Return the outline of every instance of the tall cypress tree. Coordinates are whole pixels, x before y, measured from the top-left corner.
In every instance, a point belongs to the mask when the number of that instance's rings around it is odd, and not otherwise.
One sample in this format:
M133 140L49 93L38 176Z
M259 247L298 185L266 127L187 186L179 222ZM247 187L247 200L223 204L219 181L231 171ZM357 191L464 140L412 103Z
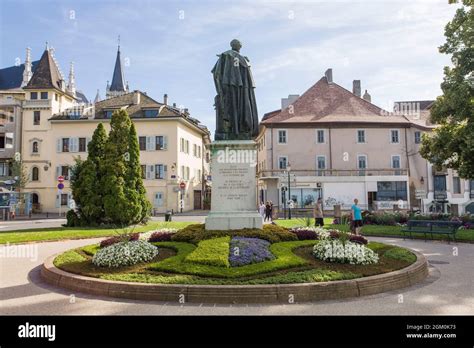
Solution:
M71 187L76 206L78 213L78 218L82 225L87 225L89 226L99 224L103 221L104 215L103 192L101 185L101 180L103 173L103 168L104 150L107 139L107 135L105 129L101 123L100 123L94 132L92 139L88 146L88 159L83 162L80 158L76 159L76 164L73 169L73 174L71 180Z
M126 184L130 191L130 192L138 202L140 210L138 217L139 221L144 221L149 215L152 206L146 197L146 190L143 183L141 166L140 163L140 156L138 138L134 124L132 122L128 139L129 145L129 149L127 167L127 173Z
M127 225L140 222L147 214L147 210L146 203L143 202L144 190L139 189L141 179L140 170L138 144L136 138L136 132L126 111L122 110L118 110L113 113L111 121L111 129L107 143L105 147L105 156L104 175L102 179L102 186L104 190L104 205L105 215L110 223L122 225ZM131 141L132 135L131 131L136 141Z

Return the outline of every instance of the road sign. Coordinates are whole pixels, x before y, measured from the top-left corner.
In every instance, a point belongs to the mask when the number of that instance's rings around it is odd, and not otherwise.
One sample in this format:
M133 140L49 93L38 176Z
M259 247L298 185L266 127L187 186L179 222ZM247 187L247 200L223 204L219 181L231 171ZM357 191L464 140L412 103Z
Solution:
M181 189L185 189L186 187L186 186L185 182L181 182L179 186Z
M64 176L61 175L57 177L57 181L61 183L64 182L65 179Z
M60 190L64 189L64 185L61 181L57 186L58 190Z

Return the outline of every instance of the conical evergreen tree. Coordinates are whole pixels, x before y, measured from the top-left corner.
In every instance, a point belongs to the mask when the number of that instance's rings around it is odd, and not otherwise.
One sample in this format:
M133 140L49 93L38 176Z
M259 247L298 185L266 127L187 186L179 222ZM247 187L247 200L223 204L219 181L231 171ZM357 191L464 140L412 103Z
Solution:
M127 166L127 172L126 185L131 190L130 194L134 195L133 199L137 199L140 207L140 212L138 218L140 222L145 220L149 215L152 206L146 197L146 191L143 183L141 166L140 163L140 156L138 138L134 124L132 122L129 134L129 150Z

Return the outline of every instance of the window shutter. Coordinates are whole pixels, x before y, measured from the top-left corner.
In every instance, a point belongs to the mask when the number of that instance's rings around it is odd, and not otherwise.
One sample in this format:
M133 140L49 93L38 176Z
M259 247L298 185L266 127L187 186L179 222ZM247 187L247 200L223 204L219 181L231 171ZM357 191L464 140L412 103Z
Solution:
M61 168L62 167L58 166L56 168L56 178L53 178L56 180L59 175L61 175Z
M70 208L71 208L71 203L70 205L71 201L71 193L67 193L67 207Z
M166 150L167 148L168 139L167 139L168 137L167 136L163 136L163 149Z
M77 137L73 137L69 139L69 144L71 153L72 152L78 152L78 139Z
M164 173L163 178L163 179L167 179L167 165L163 165L163 175Z
M56 144L56 149L58 153L63 152L61 151L62 149L61 150L62 144L62 138L58 138Z
M152 150L151 139L153 137L147 136L146 137L146 151L150 151Z
M146 170L146 179L150 179L151 174L150 173L150 166L148 165L145 166Z
M150 137L151 149L152 151L156 150L156 136L152 136Z
M59 208L60 206L60 195L58 194L56 194L56 208Z
M70 180L71 178L71 167L68 166L68 175L67 180Z

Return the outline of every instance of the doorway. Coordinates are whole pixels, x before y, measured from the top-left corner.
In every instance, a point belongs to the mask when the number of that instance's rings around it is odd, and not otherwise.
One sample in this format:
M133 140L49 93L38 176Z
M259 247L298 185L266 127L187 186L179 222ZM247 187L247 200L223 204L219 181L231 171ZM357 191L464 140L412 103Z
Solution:
M202 194L200 190L194 190L194 210L201 210L202 208Z

